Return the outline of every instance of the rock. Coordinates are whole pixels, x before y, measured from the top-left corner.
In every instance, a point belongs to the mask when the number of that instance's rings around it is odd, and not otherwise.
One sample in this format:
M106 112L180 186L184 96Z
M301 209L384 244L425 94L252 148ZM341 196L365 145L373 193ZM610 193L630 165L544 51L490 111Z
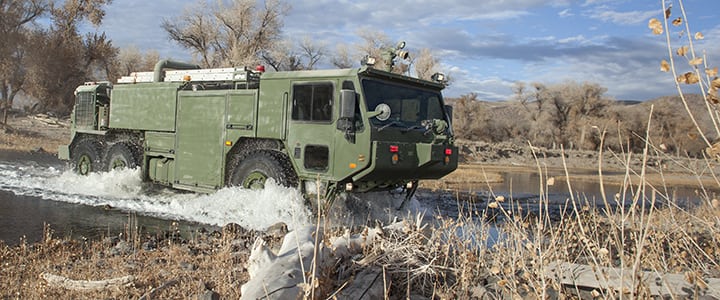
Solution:
M143 250L148 251L152 250L157 249L157 242L153 239L149 239L148 241L144 242L141 246Z
M210 290L205 290L204 292L199 295L197 299L200 300L219 300L220 298L220 294L214 291Z
M124 241L119 241L110 251L111 256L112 255L125 255L133 253L133 247L128 242Z
M382 273L382 269L375 267L377 268L365 269L363 270L355 276L351 283L342 290L338 295L338 299L359 299L357 300L366 299L383 299L385 295L384 294L385 288ZM359 295L363 295L360 299Z
M267 234L276 237L281 237L285 236L288 232L288 228L286 224L282 222L278 222L269 227L266 231Z
M182 262L181 261L180 266L183 270L190 271L195 271L197 268L197 266L191 263L186 262Z

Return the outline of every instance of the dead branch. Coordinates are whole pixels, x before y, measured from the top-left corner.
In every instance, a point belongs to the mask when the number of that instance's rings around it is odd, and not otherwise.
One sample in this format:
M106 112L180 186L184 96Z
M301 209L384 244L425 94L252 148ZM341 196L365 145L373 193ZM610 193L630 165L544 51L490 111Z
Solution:
M46 281L51 286L64 288L69 290L84 291L104 289L114 287L127 286L133 284L134 278L131 274L123 277L95 281L85 280L74 280L61 276L47 273L43 273L39 276Z

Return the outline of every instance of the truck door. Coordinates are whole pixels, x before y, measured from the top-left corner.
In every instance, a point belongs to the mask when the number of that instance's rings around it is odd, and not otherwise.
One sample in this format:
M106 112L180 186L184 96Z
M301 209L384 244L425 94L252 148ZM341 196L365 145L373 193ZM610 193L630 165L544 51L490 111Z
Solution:
M301 177L309 177L327 180L331 178L333 167L333 142L334 118L333 107L335 103L335 86L333 81L316 81L312 82L294 82L291 87L290 95L288 135L287 136L290 154L298 168L298 172Z

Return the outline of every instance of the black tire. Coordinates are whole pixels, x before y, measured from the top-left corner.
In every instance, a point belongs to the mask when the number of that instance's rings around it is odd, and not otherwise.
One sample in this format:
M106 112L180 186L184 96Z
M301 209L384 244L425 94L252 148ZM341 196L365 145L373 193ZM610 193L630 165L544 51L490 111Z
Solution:
M121 143L117 143L110 147L105 155L104 159L105 163L105 170L110 171L118 169L124 169L126 168L133 169L139 166L139 159L137 154L133 151L134 147L126 143L122 142Z
M273 151L252 151L237 158L237 162L230 177L229 186L238 186L249 189L263 189L268 178L274 179L277 184L288 187L297 187L297 177L289 161L280 153L276 153Z
M92 172L96 172L101 170L101 159L100 161L101 146L99 142L90 139L86 139L79 142L72 148L71 155L72 167L75 172L82 175L87 175Z

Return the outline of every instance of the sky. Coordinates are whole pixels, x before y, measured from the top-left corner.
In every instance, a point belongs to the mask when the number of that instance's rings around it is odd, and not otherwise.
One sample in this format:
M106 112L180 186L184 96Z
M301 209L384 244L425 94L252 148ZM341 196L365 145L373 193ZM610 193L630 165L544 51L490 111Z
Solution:
M647 24L652 17L662 20L662 1L632 0L415 0L372 0L360 1L338 0L289 0L291 8L284 20L283 34L288 38L299 40L306 37L324 44L331 51L337 43L351 44L359 41L358 29L366 29L384 32L391 40L406 41L410 55L426 47L441 61L440 69L453 79L444 93L448 98L476 92L480 100L498 101L511 99L515 82L557 84L569 81L596 83L607 89L606 96L620 100L645 100L677 93L672 74L660 72L660 61L669 58L665 35L653 35ZM175 19L199 0L180 1L170 0L116 0L109 6L103 23L97 30L106 32L116 47L134 46L142 50L156 49L163 58L190 59L190 52L171 41L160 26L163 19ZM684 0L684 5L691 33L700 32L706 37L693 43L698 55L706 51L709 67L716 67L720 62L720 35L720 0ZM687 35L681 35L684 26L671 28L670 41L674 48L688 44ZM680 57L677 72L688 72L687 61ZM676 3L672 10L671 20L681 15L680 6ZM691 87L685 91L698 92L698 87Z

